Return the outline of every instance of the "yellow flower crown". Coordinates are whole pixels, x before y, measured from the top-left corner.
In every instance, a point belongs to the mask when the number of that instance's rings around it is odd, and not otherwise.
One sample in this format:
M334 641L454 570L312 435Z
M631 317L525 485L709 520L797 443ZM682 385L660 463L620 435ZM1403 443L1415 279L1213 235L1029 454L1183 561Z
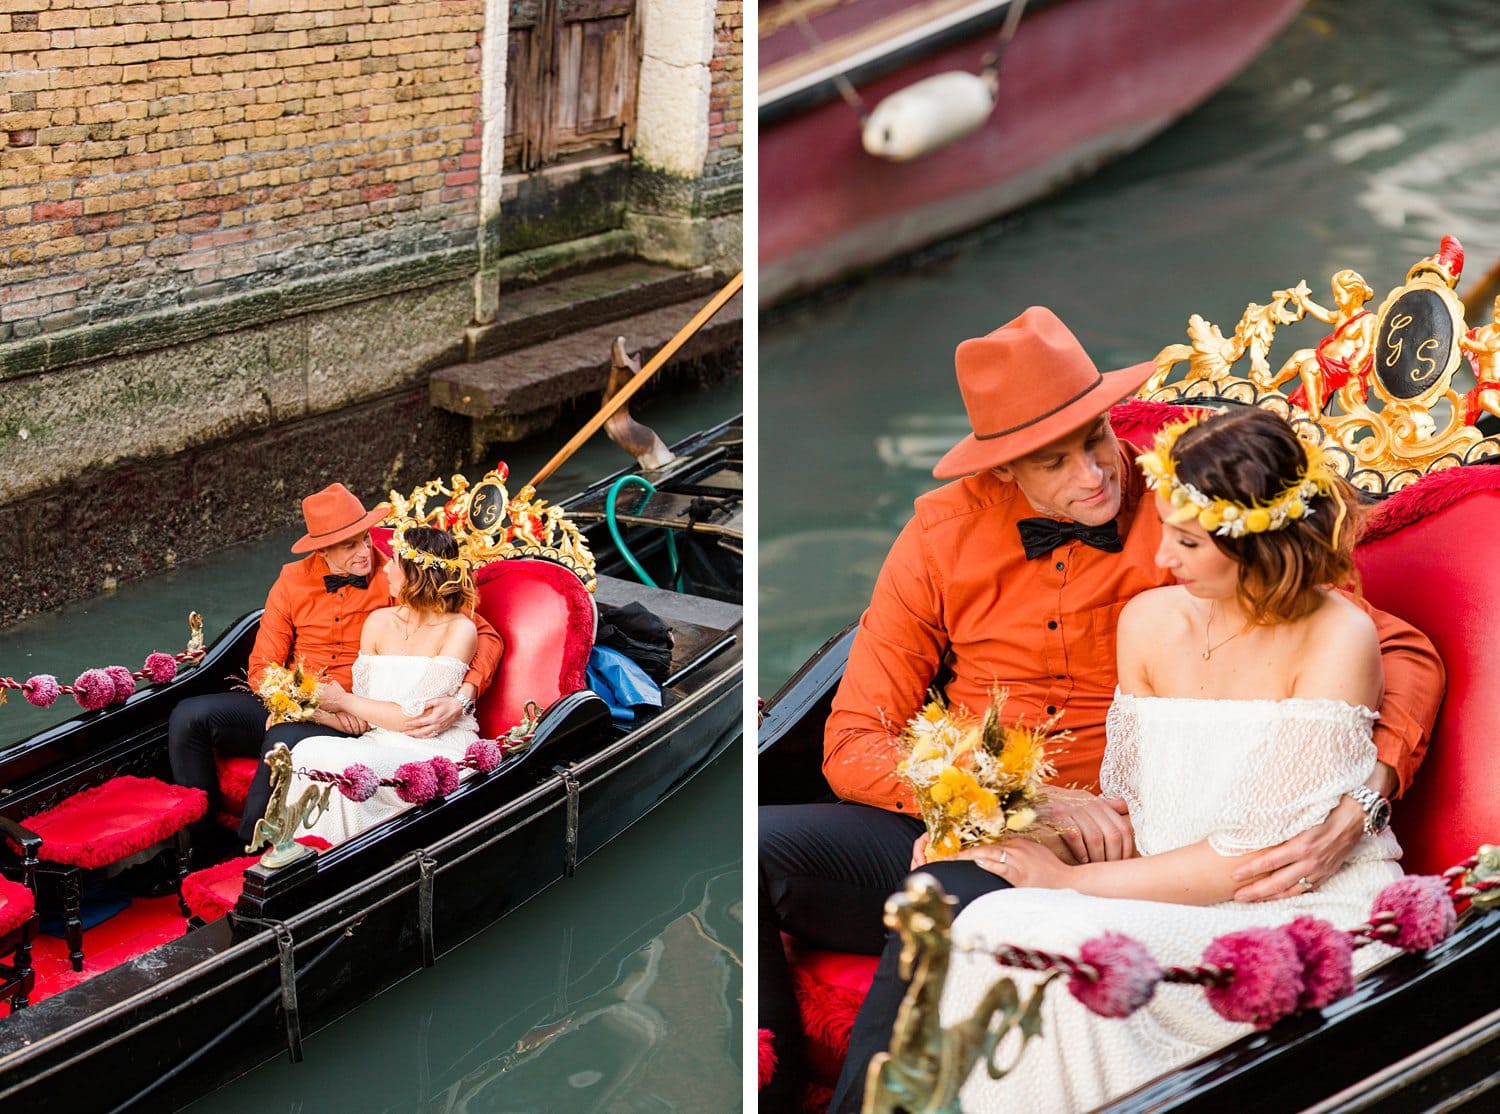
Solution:
M1176 475L1177 461L1171 453L1179 436L1206 419L1194 418L1164 427L1156 436L1153 450L1136 457L1150 488L1156 490L1176 508L1166 521L1177 525L1195 519L1206 532L1220 536L1236 537L1279 530L1316 512L1312 501L1321 496L1332 496L1339 508L1333 531L1334 545L1347 512L1337 471L1325 450L1300 439L1306 462L1301 475L1271 499L1249 503L1208 495Z
M408 524L403 524L392 534L391 543L393 552L400 557L428 569L436 567L463 576L472 569L472 562L464 557L446 558L414 548L405 538L405 531Z

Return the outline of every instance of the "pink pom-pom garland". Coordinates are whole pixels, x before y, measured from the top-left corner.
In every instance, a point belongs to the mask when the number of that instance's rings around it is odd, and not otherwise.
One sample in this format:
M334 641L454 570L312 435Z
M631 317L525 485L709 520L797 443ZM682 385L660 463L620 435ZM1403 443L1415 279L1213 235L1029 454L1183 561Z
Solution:
M459 768L453 761L443 756L435 756L429 761L434 775L437 797L444 798L457 790L460 781Z
M111 680L114 687L113 703L122 703L135 692L135 680L130 671L124 667L116 665L104 668L105 673Z
M1297 1004L1297 1010L1321 1009L1351 993L1354 985L1352 965L1353 943L1350 935L1324 920L1308 916L1300 916L1284 927L1295 948L1302 966L1303 989Z
M1266 1028L1295 1011L1303 991L1302 964L1291 936L1283 928L1251 928L1227 934L1213 941L1203 953L1204 965L1228 970L1226 978L1205 988L1205 993L1213 1009L1229 1021L1250 1023L1259 1028Z
M62 691L55 677L48 674L39 674L27 680L21 687L26 700L34 706L45 709L50 707Z
M177 673L177 661L173 656L162 652L153 652L146 657L143 668L141 672L154 684L164 684L174 679Z
M357 803L362 803L372 798L383 782L371 767L355 762L344 769L342 779L336 783L346 798Z
M72 690L75 700L86 711L100 710L114 701L116 688L113 679L102 669L91 669L86 671L75 680Z
M777 1059L774 1048L774 1035L770 1029L760 1028L758 1032L758 1089L763 1089L774 1076L777 1064Z
M1420 951L1434 946L1452 935L1456 922L1456 911L1446 883L1441 877L1408 875L1390 884L1378 894L1373 904L1370 935L1405 951Z
M438 776L430 761L413 761L400 765L394 773L395 788L399 798L408 803L420 805L432 800L438 788Z
M1076 970L1068 980L1067 986L1072 995L1095 1014L1119 1019L1128 1016L1150 1001L1164 972L1144 945L1123 933L1108 932L1083 943L1078 958L1093 971Z

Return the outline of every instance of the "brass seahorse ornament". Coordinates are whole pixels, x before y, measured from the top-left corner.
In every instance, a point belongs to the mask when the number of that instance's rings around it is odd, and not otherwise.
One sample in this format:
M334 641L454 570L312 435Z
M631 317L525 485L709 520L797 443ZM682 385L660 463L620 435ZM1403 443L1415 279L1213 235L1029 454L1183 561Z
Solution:
M1020 1035L1017 1061L1029 1039L1041 1034L1040 1007L1053 975L1040 982L1023 1006L1014 979L997 979L971 1015L945 1028L940 1022L939 1005L950 962L953 910L956 903L930 874L916 872L885 904L884 924L902 936L901 975L912 980L893 1027L889 1051L878 1053L869 1064L862 1114L962 1114L958 1092L975 1064L983 1057L989 1077L999 1080L1016 1065L1001 1068L992 1059L1000 1041L1013 1027Z
M329 796L334 786L326 783L320 791L316 786L309 786L294 803L289 804L288 797L294 770L290 749L283 743L277 743L263 759L271 770L272 793L264 816L257 819L246 852L251 853L268 843L272 846L261 858L260 865L272 870L283 867L312 852L309 847L295 842L296 833L301 827L312 825L327 811Z

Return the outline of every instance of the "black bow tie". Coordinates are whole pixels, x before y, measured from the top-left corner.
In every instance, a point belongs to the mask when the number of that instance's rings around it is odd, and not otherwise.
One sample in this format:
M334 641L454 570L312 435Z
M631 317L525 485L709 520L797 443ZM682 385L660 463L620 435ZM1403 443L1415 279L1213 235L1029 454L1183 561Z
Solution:
M1038 517L1019 520L1018 526L1026 557L1029 560L1048 555L1056 548L1076 539L1103 552L1119 552L1124 548L1113 520L1098 526L1088 526L1073 522Z
M352 574L342 575L325 574L323 578L326 592L333 593L345 585L349 585L359 589L365 589L368 585L368 578L363 575L356 575Z

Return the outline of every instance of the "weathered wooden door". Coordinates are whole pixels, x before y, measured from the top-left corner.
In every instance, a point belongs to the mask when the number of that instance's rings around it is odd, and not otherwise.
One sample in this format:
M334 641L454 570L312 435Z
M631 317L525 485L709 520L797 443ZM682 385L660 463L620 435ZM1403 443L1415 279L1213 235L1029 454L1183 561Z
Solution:
M523 171L581 154L629 149L632 140L640 55L640 20L636 0L512 0L508 44L505 170Z

